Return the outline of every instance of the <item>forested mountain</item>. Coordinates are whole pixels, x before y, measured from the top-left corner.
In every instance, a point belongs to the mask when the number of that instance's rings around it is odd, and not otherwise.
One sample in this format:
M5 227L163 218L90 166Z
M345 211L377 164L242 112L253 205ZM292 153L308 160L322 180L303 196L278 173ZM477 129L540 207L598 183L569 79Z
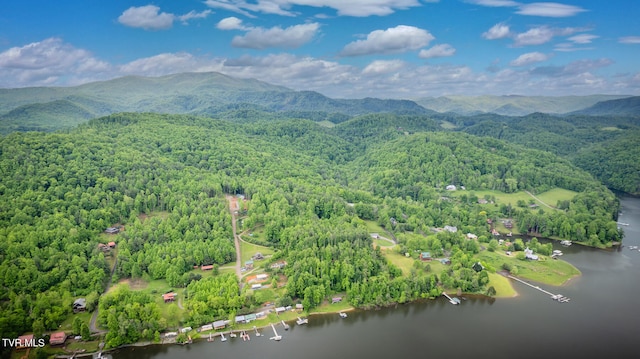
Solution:
M234 107L238 110L254 109L272 113L300 111L307 114L321 112L326 113L325 118L336 119L367 113L387 112L402 114L425 114L431 112L411 101L406 100L358 99L332 99L314 91L296 91L250 79L239 79L212 72L208 73L184 73L152 78L131 76L107 81L91 83L75 87L0 89L0 133L29 130L48 131L71 127L88 119L119 112L148 112L213 116Z
M629 97L630 96L608 95L574 96L519 96L515 95L505 96L448 96L414 99L417 103L426 108L439 112L451 112L463 115L472 115L480 113L491 113L509 116L522 116L537 112L553 114L562 114L577 111L593 105L601 101L612 100Z
M519 230L604 246L621 239L614 220L619 207L614 195L585 172L553 154L495 139L445 131L429 116L362 115L328 129L305 119L252 120L241 123L195 116L123 113L92 120L62 133L16 132L0 137L0 288L0 337L14 337L28 330L39 334L56 328L69 315L74 298L85 296L91 309L100 304L99 324L110 330L106 339L108 347L153 337L168 324L159 319L156 305L147 295L118 291L101 297L111 266L115 264L114 280L125 278L164 279L172 286L186 286L191 294L186 303L188 324L197 325L262 305L247 289L240 290L233 276L200 279L193 271L194 266L227 264L236 260L226 195L241 194L248 200L241 228L263 232L261 242L277 251L275 259L291 263L281 271L286 277L286 297L300 299L306 308L313 308L331 293L346 293L353 305L367 307L438 295L444 287L473 292L486 291L487 273L472 271L473 255L479 251L478 241L468 241L463 233L471 232L490 237L487 219L509 216L518 222ZM396 235L402 248L421 247L450 255L453 265L440 277L424 271L407 276L374 248L365 220L374 222ZM507 204L479 206L472 191L490 189L506 192L526 190L536 193L555 187L576 191L577 195L556 209L541 210ZM117 260L98 246L111 239L100 233L117 224L125 230L117 236ZM468 193L460 200L444 198L446 185L466 186ZM461 232L432 234L432 227L459 226ZM214 301L207 293L228 293ZM145 330L130 332L130 326L143 326Z
M640 96L631 97L605 101L601 101L587 108L576 111L573 113L584 115L595 115L634 116L640 117Z

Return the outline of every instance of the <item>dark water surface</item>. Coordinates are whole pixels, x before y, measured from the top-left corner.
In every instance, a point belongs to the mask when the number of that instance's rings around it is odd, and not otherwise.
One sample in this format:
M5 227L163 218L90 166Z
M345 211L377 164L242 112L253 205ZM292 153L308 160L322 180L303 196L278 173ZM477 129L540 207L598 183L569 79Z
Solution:
M558 303L542 293L518 283L513 284L520 296L507 299L470 298L457 306L451 305L444 299L404 305L380 310L350 312L348 318L342 319L336 314L310 317L309 325L297 326L293 322L290 330L284 331L280 324L276 328L283 339L279 342L268 340L272 333L270 328L262 328L263 337L252 336L250 341L244 343L239 337L223 342L198 342L187 346L163 345L122 349L112 353L114 359L217 358L302 358L306 359L349 358L387 359L404 358L561 358L640 358L640 250L629 250L629 246L640 245L640 199L626 197L621 200L623 207L619 222L630 224L622 227L626 234L623 247L612 251L597 250L576 245L566 248L554 243L555 249L560 249L566 254L562 257L580 269L582 276L572 280L563 287L540 286L554 293L560 293L571 298L569 303Z

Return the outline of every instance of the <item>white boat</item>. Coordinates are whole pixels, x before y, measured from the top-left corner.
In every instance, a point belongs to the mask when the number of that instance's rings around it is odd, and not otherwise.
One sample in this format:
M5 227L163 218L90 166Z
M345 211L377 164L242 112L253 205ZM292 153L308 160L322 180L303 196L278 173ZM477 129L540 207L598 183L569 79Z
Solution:
M339 312L339 316L342 318L347 318L347 314L343 312Z
M230 332L229 336L232 338L238 337L236 336L238 335L234 332Z
M561 243L561 245L565 246L569 246L573 243L571 241L567 240L563 240L559 243Z

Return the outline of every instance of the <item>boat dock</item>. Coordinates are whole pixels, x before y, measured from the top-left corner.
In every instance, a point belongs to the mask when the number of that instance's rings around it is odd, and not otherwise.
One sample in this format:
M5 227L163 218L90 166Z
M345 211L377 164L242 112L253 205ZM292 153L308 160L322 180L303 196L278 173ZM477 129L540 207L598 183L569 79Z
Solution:
M459 299L454 297L454 298L451 297L444 292L443 291L443 295L448 299L450 303L455 305L460 304L460 300Z
M271 322L271 326L273 330L274 334L274 336L269 339L271 340L280 341L282 338L277 332L275 327Z
M302 318L298 317L296 323L299 325L307 324L308 323L308 319L306 318Z
M283 320L281 322L285 330L288 330L290 326Z
M554 294L543 289L538 286L533 285L520 279L510 275L507 275L508 278L515 280L532 288L542 292L548 295L554 300L556 300L561 303L565 303L569 301L571 299L560 294Z

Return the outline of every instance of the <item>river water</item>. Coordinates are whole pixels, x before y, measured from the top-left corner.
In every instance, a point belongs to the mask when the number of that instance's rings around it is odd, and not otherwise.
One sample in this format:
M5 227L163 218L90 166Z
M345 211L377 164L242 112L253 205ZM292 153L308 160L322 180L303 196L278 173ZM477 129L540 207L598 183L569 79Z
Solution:
M542 293L519 283L514 283L519 297L502 299L470 298L455 307L443 298L373 311L351 311L347 319L341 319L337 314L311 316L308 325L298 326L293 323L287 332L279 324L276 328L283 339L279 342L268 340L273 331L269 328L260 329L264 336L258 337L252 335L250 341L244 342L238 337L223 343L217 340L212 343L204 341L185 346L171 345L159 345L121 349L112 353L114 359L217 358L302 358L306 359L349 358L387 359L396 357L479 358L593 358L597 357L640 358L640 251L628 249L629 246L640 246L640 198L623 197L619 221L630 225L622 227L626 232L623 246L611 251L599 250L576 245L566 248L555 243L554 247L564 252L562 259L574 264L583 274L562 287L540 286L550 292L560 293L571 298L570 303L558 303Z

